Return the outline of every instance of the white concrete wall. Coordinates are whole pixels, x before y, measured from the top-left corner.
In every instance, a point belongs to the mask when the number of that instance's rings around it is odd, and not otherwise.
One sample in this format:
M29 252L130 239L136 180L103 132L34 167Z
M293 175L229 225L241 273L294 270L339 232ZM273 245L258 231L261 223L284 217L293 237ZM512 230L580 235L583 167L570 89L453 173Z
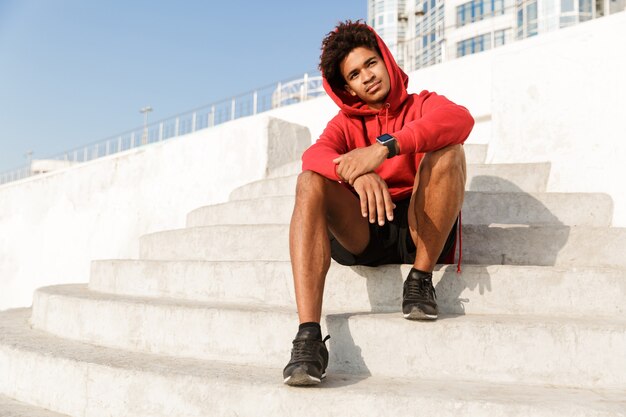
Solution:
M297 159L311 140L306 128L261 115L256 117L238 120L177 139L148 146L51 173L0 186L0 309L30 305L34 289L45 285L88 281L90 260L95 259L138 257L138 237L146 233L183 227L187 212L203 205L225 201L235 187L264 177L269 169Z
M623 181L626 175L626 67L626 11L521 42L518 48L501 51L493 61L492 99L493 115L493 134L487 158L492 162L518 161L523 162L550 161L552 165L548 186L549 191L574 192L588 191L609 193L614 201L613 226L626 227L626 188Z

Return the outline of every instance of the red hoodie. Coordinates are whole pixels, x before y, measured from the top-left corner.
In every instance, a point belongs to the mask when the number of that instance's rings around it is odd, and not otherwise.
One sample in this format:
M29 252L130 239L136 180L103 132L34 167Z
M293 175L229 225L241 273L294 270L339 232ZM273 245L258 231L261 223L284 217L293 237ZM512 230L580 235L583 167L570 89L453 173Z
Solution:
M398 140L400 154L383 162L375 171L387 184L392 199L396 201L409 197L412 191L417 168L425 152L437 150L449 145L464 143L474 124L474 120L466 108L455 104L443 96L424 90L419 95L407 93L408 77L397 64L384 42L369 26L376 36L379 48L390 78L390 91L381 110L372 110L359 98L351 95L344 89L333 89L324 77L323 84L327 93L340 108L339 113L331 120L318 140L303 153L302 160L302 169L316 172L332 180L340 180L335 171L336 166L333 159L356 148L368 146L375 143L377 137L388 132Z

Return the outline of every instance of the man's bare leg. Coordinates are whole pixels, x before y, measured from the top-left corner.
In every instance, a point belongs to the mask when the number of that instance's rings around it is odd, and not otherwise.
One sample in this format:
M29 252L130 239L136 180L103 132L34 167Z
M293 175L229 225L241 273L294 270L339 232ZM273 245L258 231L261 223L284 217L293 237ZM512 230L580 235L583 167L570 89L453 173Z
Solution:
M296 200L290 226L290 251L297 307L300 323L311 322L320 322L325 278L330 266L330 244L327 231L330 230L338 241L351 253L358 254L365 249L369 241L369 233L368 220L361 215L359 199L343 186L312 171L305 171L299 175L296 190Z
M403 298L403 313L405 318L414 319L436 319L438 314L431 274L462 206L466 179L466 167L464 151L462 145L454 145L426 154L420 165L416 178L409 208L409 224L411 236L417 249L414 265L405 284Z
M300 327L293 344L291 358L283 372L284 383L297 386L319 384L324 377L328 361L328 351L321 337L320 323L325 278L330 266L330 244L328 236L329 229L340 243L349 251L355 254L361 253L366 247L369 241L369 229L367 220L361 214L359 199L341 185L311 171L304 171L298 178L296 190L296 200L290 226L290 252Z
M420 166L409 208L409 223L411 235L416 245L417 250L414 268L428 272L432 272L449 234L457 218L463 204L466 176L466 167L464 151L462 145L453 145L425 155Z

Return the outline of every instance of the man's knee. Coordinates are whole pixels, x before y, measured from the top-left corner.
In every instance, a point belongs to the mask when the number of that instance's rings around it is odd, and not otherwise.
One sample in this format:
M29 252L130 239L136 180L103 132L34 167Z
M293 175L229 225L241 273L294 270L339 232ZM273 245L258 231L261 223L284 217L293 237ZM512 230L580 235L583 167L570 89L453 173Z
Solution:
M464 150L462 145L452 145L427 154L426 154L419 170L428 170L432 176L432 174L439 175L459 175L465 178L466 166Z
M307 170L300 173L297 179L296 190L296 199L306 198L314 196L323 196L326 182L326 178L316 172Z

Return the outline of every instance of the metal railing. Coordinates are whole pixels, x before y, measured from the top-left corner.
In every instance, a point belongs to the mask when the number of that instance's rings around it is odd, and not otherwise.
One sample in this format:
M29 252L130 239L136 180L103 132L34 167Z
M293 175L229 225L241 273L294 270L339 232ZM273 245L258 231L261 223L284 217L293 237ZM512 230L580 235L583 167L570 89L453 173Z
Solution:
M322 84L322 77L313 71L312 75L306 72L302 77L272 84L250 92L204 106L115 135L102 140L49 157L44 159L49 160L65 161L67 166L73 164L82 163L149 144L174 138L208 128L243 117L250 116L277 108L302 102L325 94ZM0 174L0 184L3 184L47 172L33 169L34 160L30 165L17 168Z

